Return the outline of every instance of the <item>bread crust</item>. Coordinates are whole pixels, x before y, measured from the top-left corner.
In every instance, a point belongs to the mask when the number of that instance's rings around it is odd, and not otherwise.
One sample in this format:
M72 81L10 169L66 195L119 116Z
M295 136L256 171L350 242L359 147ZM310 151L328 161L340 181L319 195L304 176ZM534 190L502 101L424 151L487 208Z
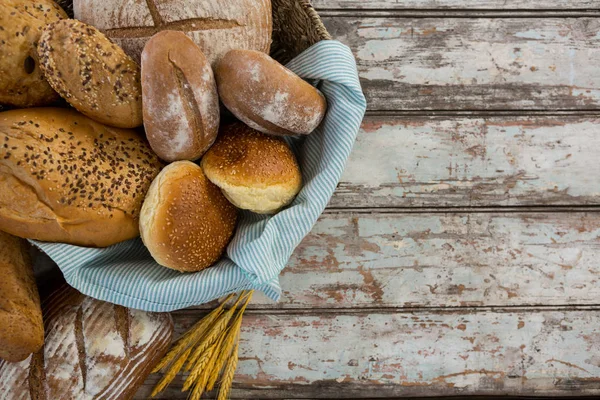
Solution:
M27 107L47 105L59 100L59 96L46 81L40 68L36 47L43 29L46 24L67 18L66 13L51 0L1 0L0 8L0 40L2 51L0 59L0 104L4 104L19 107Z
M136 237L138 233L138 220L142 202L148 188L163 165L142 136L134 131L104 126L72 110L55 108L15 110L0 113L0 229L20 237L39 240L102 247Z
M218 62L215 72L219 94L224 105L239 119L251 127L261 132L276 135L306 135L311 133L321 122L325 114L327 106L325 98L322 93L266 54L249 50L231 50Z
M206 178L200 167L190 161L179 161L169 165L163 169L153 182L144 201L140 218L140 232L143 241L153 257L160 265L183 272L194 272L207 268L220 259L234 232L237 219L237 211L233 205L228 202L219 189Z
M173 31L162 31L151 38L147 43L142 54L141 68L142 72L143 104L144 126L146 134L152 148L162 159L170 162L181 160L195 160L201 157L216 139L220 119L219 110L219 102L216 85L211 67L200 49L184 33Z
M0 280L0 341L0 358L12 362L17 362L26 359L30 354L39 350L44 342L44 329L38 292L34 278L31 261L28 252L28 247L23 240L4 232L0 231Z
M89 117L106 125L124 128L132 128L142 125L142 102L139 64L135 62L96 28L79 21L70 19L58 21L48 25L43 30L38 47L41 68L50 85L68 102L79 111Z
M263 134L241 123L235 123L222 126L217 141L205 155L201 163L203 171L211 182L220 187L226 197L239 208L246 209L259 213L269 214L275 212L292 201L301 188L302 180L300 169L294 154L283 139Z

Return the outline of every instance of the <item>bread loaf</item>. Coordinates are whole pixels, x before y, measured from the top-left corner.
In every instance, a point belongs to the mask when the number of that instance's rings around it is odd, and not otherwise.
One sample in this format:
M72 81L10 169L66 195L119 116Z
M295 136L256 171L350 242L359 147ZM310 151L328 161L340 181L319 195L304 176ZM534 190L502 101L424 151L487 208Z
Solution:
M197 46L184 33L173 31L162 31L151 38L147 43L142 54L141 68L142 72L143 104L144 127L151 146L158 156L166 161L193 160L200 158L215 140L219 125L219 100L212 70L205 57Z
M61 20L46 26L42 33L38 47L41 66L45 76L52 87L75 108L90 118L107 125L124 128L132 128L142 125L142 102L139 66L116 45L95 28L75 20Z
M135 131L108 127L89 119L73 110L53 108L40 108L0 112L0 229L20 237L88 246L106 246L138 236L138 218L144 196L153 179L158 173L162 165L145 140Z
M169 347L173 331L172 319L168 313L150 313L126 308L90 298L67 286L63 287L44 302L45 344L43 350L18 363L0 362L0 398L4 400L55 399L91 400L130 399L149 373Z
M36 47L43 28L47 24L67 17L64 11L51 0L1 0L0 5L0 103L20 107L25 107L46 105L58 100L59 96L49 85L40 69Z
M225 196L237 207L263 214L275 213L281 208L291 202L301 188L302 178L298 164L293 153L284 141L280 138L269 136L256 131L241 123L223 126L215 143L202 159L202 168L208 179L220 188Z
M74 8L75 18L97 27L118 44L135 59L139 60L145 42L156 33L163 30L177 30L186 33L201 49L211 64L231 49L251 49L269 53L272 25L271 4L270 0L155 0L141 1L119 0L74 0Z
M220 97L224 105L239 119L251 127L264 133L279 135L305 135L311 133L320 123L326 112L326 99L319 91L273 59L264 53L246 50L231 50L218 62L215 72Z
M21 239L0 231L0 292L0 358L11 362L22 361L32 353L37 352L43 344L44 332L39 296L33 275L32 265L25 242Z
M237 211L222 194L219 189L205 177L200 167L190 161L178 161L164 168L151 185L143 205L140 220L140 233L144 243L157 263L169 268L185 272L198 271L210 266L220 258L233 234L237 217Z

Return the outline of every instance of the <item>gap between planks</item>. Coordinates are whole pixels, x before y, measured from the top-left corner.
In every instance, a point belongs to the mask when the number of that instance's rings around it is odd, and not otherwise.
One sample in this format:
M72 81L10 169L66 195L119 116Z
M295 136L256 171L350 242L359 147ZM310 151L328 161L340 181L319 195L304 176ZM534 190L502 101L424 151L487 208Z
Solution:
M462 18L466 19L489 18L583 18L596 17L600 16L600 9L582 10L473 10L450 10L416 9L393 10L385 9L316 9L321 17L357 17L380 18Z

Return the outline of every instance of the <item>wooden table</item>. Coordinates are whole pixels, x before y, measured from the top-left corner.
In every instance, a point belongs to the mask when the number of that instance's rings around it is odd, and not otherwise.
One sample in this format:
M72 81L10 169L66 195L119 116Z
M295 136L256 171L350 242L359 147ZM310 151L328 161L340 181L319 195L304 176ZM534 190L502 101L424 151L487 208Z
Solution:
M278 305L258 298L245 318L234 398L290 398L424 396L470 394L571 395L600 395L600 102L600 0L314 0L332 36L353 48L369 108L345 173L328 210L298 248L280 279L285 293ZM201 307L173 313L178 332L184 331L205 312ZM137 398L145 398L158 377L151 376ZM183 399L177 383L162 399Z

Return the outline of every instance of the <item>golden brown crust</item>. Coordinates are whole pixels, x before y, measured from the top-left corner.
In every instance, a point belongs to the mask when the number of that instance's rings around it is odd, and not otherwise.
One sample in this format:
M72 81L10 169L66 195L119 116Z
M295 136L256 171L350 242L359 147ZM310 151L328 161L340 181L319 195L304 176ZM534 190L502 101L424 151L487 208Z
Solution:
M140 218L140 230L142 239L156 261L163 266L184 272L199 271L212 265L220 258L233 234L237 218L237 211L233 205L228 202L219 189L206 178L200 167L190 161L179 161L169 165L157 176L149 190L144 202Z
M144 127L151 147L165 161L194 160L200 158L213 143L217 135L219 123L219 102L216 85L211 67L200 49L184 33L173 31L162 31L151 38L147 43L142 54L141 68L142 72Z
M40 301L26 244L23 240L0 231L0 280L0 358L13 362L21 361L40 349L44 342L44 329Z
M298 165L294 155L287 144L281 139L263 134L241 123L235 123L222 126L220 133L216 142L202 159L202 168L207 175L218 175L219 179L230 185L261 187L288 183L294 186L299 182Z
M241 123L223 126L216 142L202 159L202 168L208 179L220 188L229 201L239 208L246 209L259 213L272 214L291 202L301 188L302 180L300 169L293 153L283 139L266 135L252 129Z
M134 131L104 126L72 110L51 108L16 110L0 113L0 229L21 237L41 240L102 247L136 237L138 233L138 219L143 199L152 180L158 173L162 165L145 140Z
M265 133L280 135L305 135L310 133L319 125L325 114L327 106L325 98L318 90L270 57L264 53L248 50L231 50L218 62L215 73L220 97L224 105L239 119L251 127Z
M43 28L47 24L67 17L66 13L51 0L1 0L0 5L0 41L1 45L0 70L0 104L6 104L21 107L41 106L53 103L59 99L58 94L53 90L45 79L40 67L36 47Z
M79 111L91 118L107 125L125 128L132 128L142 125L142 102L139 66L120 48L95 28L76 20L61 20L46 26L42 33L38 47L41 67L48 82L60 95Z

